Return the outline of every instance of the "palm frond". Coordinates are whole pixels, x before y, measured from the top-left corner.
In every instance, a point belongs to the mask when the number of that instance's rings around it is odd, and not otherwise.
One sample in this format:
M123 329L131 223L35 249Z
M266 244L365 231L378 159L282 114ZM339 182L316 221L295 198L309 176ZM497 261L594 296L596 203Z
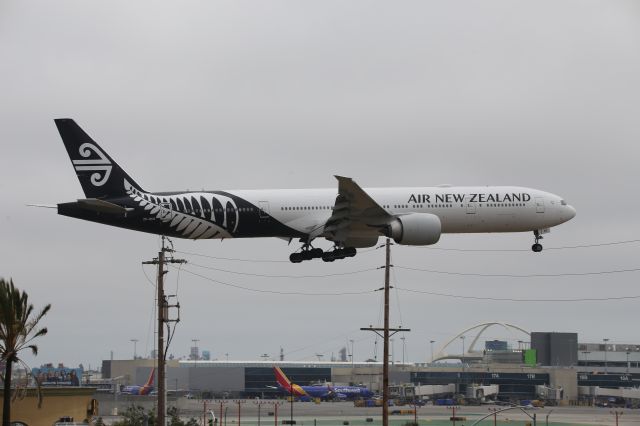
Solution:
M19 356L19 352L26 349L37 355L38 351L37 345L30 343L35 339L48 333L47 327L37 328L39 323L50 310L52 305L48 304L35 315L33 305L29 303L27 293L16 288L12 280L6 281L0 277L0 360L21 365L28 373L23 381L18 380L15 384L15 389L12 396L8 393L3 396L7 398L23 398L26 394L26 390L29 384L29 377L33 375L31 369ZM42 399L40 383L35 379L37 390L39 408L42 403Z

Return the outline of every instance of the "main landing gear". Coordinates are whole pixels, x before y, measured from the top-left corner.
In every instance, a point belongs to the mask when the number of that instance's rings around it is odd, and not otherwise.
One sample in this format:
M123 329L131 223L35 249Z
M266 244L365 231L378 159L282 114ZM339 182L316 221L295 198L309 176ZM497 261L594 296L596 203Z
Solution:
M323 250L319 248L314 248L309 244L304 244L301 252L292 253L290 256L290 261L293 263L300 263L306 260L311 260L315 258L320 258L324 256Z
M357 254L357 250L353 247L339 248L337 247L330 251L326 252L319 248L314 248L309 244L304 244L301 252L292 253L289 258L292 263L300 263L303 261L311 260L317 258L321 258L325 262L331 262L349 257L353 257Z
M535 243L531 246L533 252L540 252L543 250L543 246L539 243L539 240L543 239L543 238L538 230L534 230L536 231L533 231L535 240Z
M349 257L354 257L357 253L356 248L352 247L348 247L344 248L336 248L332 251L324 252L321 259L325 262L332 262L336 260L340 260Z

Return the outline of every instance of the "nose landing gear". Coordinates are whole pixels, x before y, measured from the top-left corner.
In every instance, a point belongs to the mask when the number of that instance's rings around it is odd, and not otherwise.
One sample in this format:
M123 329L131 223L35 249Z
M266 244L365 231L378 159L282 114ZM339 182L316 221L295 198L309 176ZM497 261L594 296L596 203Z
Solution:
M539 243L539 240L543 239L543 238L538 230L534 230L536 231L533 231L535 240L535 243L531 246L532 251L537 253L542 251L543 250L543 246Z

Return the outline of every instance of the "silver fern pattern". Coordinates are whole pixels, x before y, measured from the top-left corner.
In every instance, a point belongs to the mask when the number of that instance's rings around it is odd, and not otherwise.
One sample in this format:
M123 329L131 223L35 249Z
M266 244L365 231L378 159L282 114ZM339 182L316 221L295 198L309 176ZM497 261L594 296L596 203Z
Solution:
M233 199L220 195L208 193L192 193L164 196L159 196L139 191L125 179L124 184L127 195L157 219L165 223L186 238L193 239L232 238L232 233L236 231L239 220L239 211Z

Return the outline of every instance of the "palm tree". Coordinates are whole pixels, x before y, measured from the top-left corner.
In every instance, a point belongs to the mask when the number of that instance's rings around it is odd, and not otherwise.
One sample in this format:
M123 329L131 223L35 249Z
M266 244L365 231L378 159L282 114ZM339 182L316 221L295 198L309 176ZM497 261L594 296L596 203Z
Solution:
M46 305L37 315L32 316L34 306L28 302L28 295L15 287L12 280L6 281L0 277L0 360L5 362L3 406L3 413L2 426L10 426L11 378L13 363L24 363L18 356L20 351L24 349L31 349L33 354L37 355L38 349L36 345L31 343L34 339L47 333L47 328L36 329L39 322L49 310L51 305Z

